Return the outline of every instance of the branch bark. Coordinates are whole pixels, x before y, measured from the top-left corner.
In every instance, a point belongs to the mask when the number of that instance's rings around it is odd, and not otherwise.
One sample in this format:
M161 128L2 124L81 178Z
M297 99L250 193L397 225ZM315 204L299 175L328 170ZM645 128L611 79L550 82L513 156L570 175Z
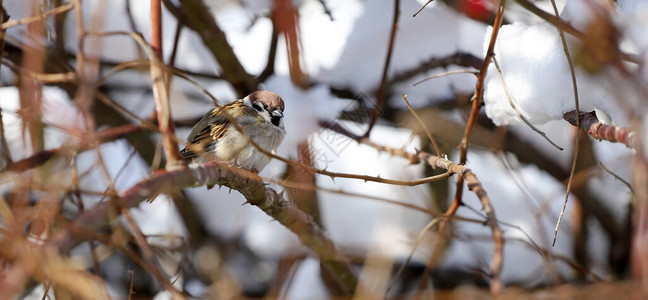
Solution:
M248 203L258 207L297 235L305 246L309 247L321 260L323 265L330 270L338 284L343 287L345 295L351 295L355 289L357 280L348 260L336 247L317 224L311 218L274 190L266 187L260 177L250 171L213 162L190 167L183 166L173 171L160 171L141 181L122 193L119 199L119 205L124 208L136 207L142 201L153 198L160 193L169 193L187 187L218 184L238 191L245 197ZM113 208L110 203L103 203L77 217L71 225L57 233L49 242L65 252L69 250L81 241L83 236L89 236L89 229L96 229L108 222L110 213Z
M151 58L150 73L153 80L153 91L159 128L162 135L162 143L165 151L167 162L166 168L169 169L184 164L175 139L175 131L171 113L169 94L164 79L165 75L161 65L163 61L162 42L162 29L161 0L151 0L150 32L150 39L151 47L157 59Z
M571 111L564 114L564 119L574 126L577 126L577 122L580 118L581 127L591 136L599 141L604 140L615 143L616 142L621 143L632 149L637 149L637 143L638 143L636 134L629 128L607 125L599 121L595 112L581 112L579 118L576 117L577 115L576 111Z
M462 164L457 164L447 159L422 151L415 153L411 153L401 149L397 149L381 145L371 142L368 138L356 135L335 124L328 123L324 121L320 121L320 126L324 128L329 129L346 136L358 142L369 146L379 151L386 152L394 156L399 156L407 159L413 164L423 163L435 168L439 167L459 176L465 180L470 191L477 195L487 218L485 225L489 226L493 234L494 248L494 252L490 267L491 287L490 287L492 295L499 295L504 287L499 276L502 269L504 241L503 234L497 222L495 212L485 190L475 174L468 168Z
M180 7L176 7L170 0L163 0L164 4L178 19L182 19L188 27L195 31L202 39L205 44L221 67L222 77L231 84L241 98L256 90L257 90L258 82L254 77L247 73L239 61L232 48L227 41L225 33L220 28L216 22L209 8L204 4L202 0L186 0L180 1Z

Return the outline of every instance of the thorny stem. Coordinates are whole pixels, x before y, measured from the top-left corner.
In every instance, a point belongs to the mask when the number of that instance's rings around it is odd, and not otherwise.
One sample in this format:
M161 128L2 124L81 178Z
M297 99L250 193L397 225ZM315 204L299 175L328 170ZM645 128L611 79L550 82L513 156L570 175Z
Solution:
M506 5L506 0L500 0L495 18L487 52L478 76L474 94L472 98L473 103L471 112L466 125L465 130L460 143L460 164L463 165L466 163L469 139L473 128L477 120L478 115L482 105L482 100L484 88L484 82L491 59L494 54L494 49L498 34L504 18L504 12ZM493 280L491 284L491 295L497 295L503 290L503 285L499 277L494 276L501 271L501 254L498 261L494 257L491 266L491 276L493 276ZM446 212L445 216L451 216L455 214L462 201L464 177L460 176L457 181L455 196L450 208ZM501 231L493 231L494 239L501 238ZM496 252L498 247L503 247L503 240L501 243L495 242ZM440 226L440 230L444 230L443 226ZM470 189L470 182L468 186Z
M210 184L222 185L238 191L246 198L247 202L258 207L292 231L297 235L304 244L320 257L324 266L330 269L336 280L348 295L352 294L357 283L356 277L347 259L311 218L271 188L267 188L261 179L253 172L215 162L211 162L193 167L182 166L172 171L163 171L153 174L148 178L139 182L121 194L119 198L120 206L124 208L134 207L144 200L154 197L158 194L172 192L182 188ZM89 230L97 228L106 222L111 208L109 204L103 203L77 217L68 229L59 231L50 241L51 245L67 251L77 244L79 238L86 235Z
M380 151L408 159L413 164L422 163L426 163L433 168L439 167L444 169L451 173L457 174L466 181L469 190L476 194L479 199L486 216L486 220L485 224L491 229L493 235L494 249L490 270L491 284L491 294L498 295L504 287L499 276L502 269L503 259L503 249L504 243L503 234L497 222L495 212L485 190L475 174L468 168L461 164L457 164L449 160L421 151L414 154L401 149L397 149L377 144L364 137L358 136L350 132L336 124L329 124L320 122L320 126L324 127L346 136L358 142L369 146ZM446 219L454 216L445 214Z

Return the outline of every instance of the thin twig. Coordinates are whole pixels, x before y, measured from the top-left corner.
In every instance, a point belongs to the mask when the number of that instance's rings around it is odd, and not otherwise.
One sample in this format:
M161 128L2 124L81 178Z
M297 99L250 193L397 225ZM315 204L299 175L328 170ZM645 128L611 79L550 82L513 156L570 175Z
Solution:
M527 118L519 111L514 102L511 96L507 87L500 67L495 56L492 56L492 59L495 66L501 82L502 83L502 87L504 91L508 101L509 105L514 111L517 115L527 126L540 135L553 146L559 150L564 150L564 149L551 140L544 132L540 130L529 122Z
M326 15L329 16L330 21L335 21L334 17L333 17L332 13L329 8L325 1L326 0L318 0L318 1L322 6Z
M184 0L179 2L180 7L174 6L175 1L167 0L163 0L165 7L177 18L183 20L186 27L191 29L197 33L201 38L204 44L210 51L222 69L221 72L222 77L231 84L241 98L258 89L258 83L256 79L246 72L233 50L231 46L228 42L225 34L218 25L210 9L204 4L202 0Z
M503 288L502 282L499 276L502 269L504 241L502 232L498 224L494 209L481 183L475 174L468 168L461 164L457 164L447 159L433 155L423 151L420 151L415 154L406 151L402 149L397 149L377 144L364 137L358 136L350 132L338 125L324 122L320 122L320 126L329 129L346 136L358 142L372 147L380 151L386 152L392 155L400 156L409 160L411 164L421 163L425 163L434 168L439 167L457 175L465 180L470 191L476 194L479 199L486 216L485 224L488 225L492 232L494 244L494 251L490 269L491 283L491 293L495 294L499 294ZM446 217L452 217L453 215L446 215Z
M141 181L120 195L119 201L122 207L127 208L133 207L145 200L160 193L168 193L186 187L213 184L223 185L238 191L246 197L247 202L258 207L292 231L300 238L303 244L307 246L320 257L324 266L330 269L340 285L345 288L345 293L350 295L355 288L356 282L355 276L346 258L340 253L332 242L312 219L275 191L267 187L255 173L247 170L214 162L210 162L205 164L189 167L182 166L172 171L160 171ZM63 252L77 244L77 237L73 234L79 230L97 228L106 222L110 208L108 204L100 204L96 208L87 211L75 219L73 226L66 230L62 230L49 241L52 246L59 246Z
M573 152L573 159L564 202L554 231L554 237L552 246L555 246L559 227L567 204L577 163L580 143L580 133L581 125L580 118L577 118L576 123L577 131L575 137L575 144ZM565 55L567 59L570 71L573 88L574 96L575 111L577 116L580 116L579 97L576 76L573 63L562 27L557 27ZM560 18L557 7L554 0L551 0L552 7L556 18Z
M125 3L125 10L129 25L132 32L141 33L134 19L131 8L131 4L132 0L126 0ZM136 48L138 55L139 58L145 58L146 56L142 49L140 48Z
M45 150L37 153L31 156L15 162L9 165L3 170L0 173L5 171L22 172L29 169L37 167L43 164L53 157L71 150L69 147L64 146L59 148ZM103 143L116 140L117 139L125 136L136 131L141 130L141 126L131 124L127 125L124 125L120 127L105 129L96 134L97 143ZM73 152L79 151L77 152L88 150L92 148L92 143L90 143L86 140L81 140L80 144L72 147Z
M385 96L387 85L387 81L388 73L392 56L394 43L395 41L398 22L400 14L400 0L394 0L394 4L393 19L390 34L387 52L382 74L380 85L377 92L376 99L376 107L374 108L368 128L364 135L366 137L368 137L383 107L385 100Z
M636 206L636 196L633 188L631 184L627 181L622 178L610 170L601 162L599 163L601 167L602 168L616 179L620 181L625 185L627 186L631 193L632 197L632 203L635 208Z
M133 278L134 272L132 267L130 267L129 270L129 280L130 284L129 285L129 289L128 300L131 300L133 295L135 294L134 290L133 289L133 282L134 282Z
M426 6L432 2L433 2L433 0L429 0L419 8L413 15L413 17L416 17Z
M113 76L122 71L127 70L131 68L144 67L150 67L150 60L142 60L137 60L129 61L118 64L114 66L114 68L105 73L104 77L103 77L95 82L95 88L103 85ZM173 74L176 76L181 78L188 82L196 88L202 93L212 100L212 103L216 106L220 106L218 99L211 93L199 83L187 75L191 75L191 74L177 68L165 65L161 66L164 70Z
M504 18L504 10L506 6L506 0L500 0L498 6L496 17L494 21L488 48L486 52L486 56L481 67L477 80L475 90L472 99L472 108L459 146L460 152L460 164L465 164L467 159L468 145L473 128L476 122L481 108L484 89L484 83L485 79L491 59L494 54L494 49L498 34ZM464 179L460 176L457 181L455 196L452 203L446 212L446 215L453 215L462 203L463 187ZM492 292L501 291L499 288L495 290L491 289ZM501 288L501 283L497 283L499 284Z
M424 61L418 65L410 69L394 73L389 79L388 84L389 85L406 81L414 77L436 68L446 68L452 65L467 67L471 67L475 69L479 69L483 63L483 59L475 56L469 53L461 52L456 52L450 55L442 57L432 57Z
M460 150L460 164L465 164L467 159L468 143L474 126L477 121L478 116L481 109L484 89L484 83L485 79L491 59L494 54L494 49L498 34L504 18L504 12L507 0L500 0L498 5L497 12L493 25L486 56L481 67L477 80L474 94L472 98L472 108L459 146ZM492 296L499 295L503 289L503 284L498 275L501 271L502 263L503 242L501 230L494 223L493 236L495 243L495 249L490 272L493 277L490 288ZM451 216L455 214L458 208L462 203L464 177L458 177L456 185L455 196L452 203L444 215ZM493 214L492 208L488 201L488 206ZM468 181L468 186L470 189L470 184ZM487 205L483 205L485 210ZM445 229L440 226L440 230Z
M411 106L405 94L403 94L402 97L406 104L409 110L418 122L425 132L428 138L431 142L432 143L437 156L441 156L441 152L439 147L434 138L430 132L416 112Z
M426 81L433 79L455 74L466 74L464 73L472 74L476 76L480 73L475 71L469 70L454 70L456 71L451 71L445 72L428 77L414 83L413 86L416 86Z
M51 10L45 12L39 15L24 18L15 20L7 21L1 24L0 25L0 30L5 30L11 27L28 24L39 21L41 21L50 16L66 12L75 7L72 3L68 3L57 7Z
M430 231L434 225L443 220L443 216L441 217L435 217L420 231L408 256L396 273L388 286L386 292L387 294L392 289L397 280L402 274L405 269L411 260L426 233Z
M175 30L172 50L168 64L164 66L170 69L173 70L176 60L180 37L184 26L181 19L177 19L176 32ZM169 91L173 77L171 76L174 72L168 71L166 75L165 81L167 85L167 90Z
M269 50L268 52L266 65L264 69L258 77L259 82L265 82L265 80L275 73L275 64L279 33L275 24L276 20L272 19L272 33L271 37Z

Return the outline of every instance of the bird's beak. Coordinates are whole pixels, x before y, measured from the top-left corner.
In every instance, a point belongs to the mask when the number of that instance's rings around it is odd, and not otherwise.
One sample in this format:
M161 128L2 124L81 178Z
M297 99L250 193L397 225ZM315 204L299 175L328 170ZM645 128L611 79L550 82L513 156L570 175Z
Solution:
M279 110L277 110L279 109L275 110L272 112L272 116L275 117L283 118L284 117L283 113Z

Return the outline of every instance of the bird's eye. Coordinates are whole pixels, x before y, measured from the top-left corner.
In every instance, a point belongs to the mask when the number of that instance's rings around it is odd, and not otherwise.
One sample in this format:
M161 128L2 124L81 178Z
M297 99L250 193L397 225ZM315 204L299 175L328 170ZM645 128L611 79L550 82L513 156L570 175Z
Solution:
M281 119L282 118L278 117L273 116L272 118L271 116L271 123L276 126L279 126L279 124L281 120Z
M253 108L258 111L261 111L262 109L261 105L257 103L255 103L254 105L253 103Z

